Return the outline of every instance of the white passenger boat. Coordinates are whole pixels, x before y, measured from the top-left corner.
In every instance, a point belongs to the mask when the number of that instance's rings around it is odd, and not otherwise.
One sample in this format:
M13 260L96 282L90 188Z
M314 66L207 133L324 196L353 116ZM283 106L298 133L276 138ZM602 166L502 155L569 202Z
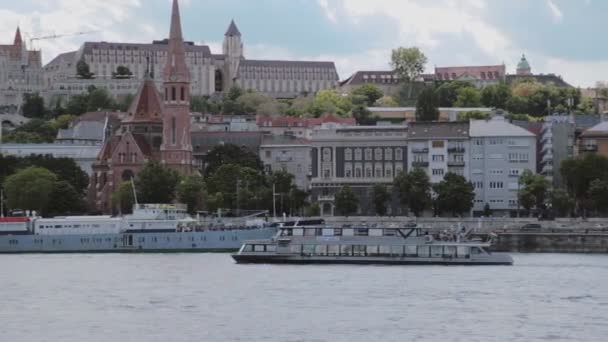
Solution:
M485 242L468 240L465 232L461 231L455 234L444 235L441 240L418 227L392 228L359 228L355 227L341 228L313 227L282 227L274 238L246 241L237 253L231 256L238 263L276 263L299 264L374 264L397 265L513 265L513 258L507 253L491 253L490 248L490 241Z

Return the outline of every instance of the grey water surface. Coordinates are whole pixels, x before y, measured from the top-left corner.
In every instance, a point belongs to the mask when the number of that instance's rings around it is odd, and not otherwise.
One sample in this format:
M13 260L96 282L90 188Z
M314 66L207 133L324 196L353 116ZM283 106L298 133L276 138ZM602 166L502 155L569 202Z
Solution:
M168 342L195 341L608 341L608 255L514 254L515 266L487 267L423 266L299 266L235 265L228 254L179 254L97 255L0 255L0 342L34 342L38 341L67 342L105 341Z

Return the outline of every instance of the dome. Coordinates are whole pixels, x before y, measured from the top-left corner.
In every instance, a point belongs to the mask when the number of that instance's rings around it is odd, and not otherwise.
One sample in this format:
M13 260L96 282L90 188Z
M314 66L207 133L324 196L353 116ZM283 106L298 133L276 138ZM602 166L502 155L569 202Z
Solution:
M525 56L526 55L522 55L522 57L519 63L518 64L517 68L520 69L530 69L530 66Z

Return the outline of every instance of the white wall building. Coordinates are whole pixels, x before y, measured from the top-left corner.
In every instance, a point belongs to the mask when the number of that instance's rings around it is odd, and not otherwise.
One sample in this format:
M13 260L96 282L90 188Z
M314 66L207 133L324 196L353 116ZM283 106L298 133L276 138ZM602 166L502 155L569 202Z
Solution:
M470 181L474 184L476 194L473 212L481 213L487 203L494 215L513 213L517 211L518 207L519 178L525 169L535 172L537 152L536 143L536 135L522 128L507 122L501 117L496 117L490 120L475 120L470 122L471 149L470 154Z

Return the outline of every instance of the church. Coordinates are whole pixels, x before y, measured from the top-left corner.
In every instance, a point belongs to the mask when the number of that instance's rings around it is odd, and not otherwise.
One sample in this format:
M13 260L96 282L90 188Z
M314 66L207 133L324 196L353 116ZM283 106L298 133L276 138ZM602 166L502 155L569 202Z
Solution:
M153 70L148 67L135 98L115 134L106 140L94 164L88 191L88 197L91 208L107 213L111 211L111 195L122 182L132 180L148 161L158 161L182 174L189 174L193 172L191 137L190 130L190 121L191 75L186 62L186 48L183 40L178 0L173 0L170 34L167 44L167 61L162 69L162 91L159 92L153 79Z
M324 61L259 60L246 58L242 34L233 19L225 32L221 52L213 53L209 46L185 41L186 64L191 74L191 92L193 96L208 96L225 92L235 85L247 90L254 90L276 98L293 98L300 95L313 94L320 90L337 87L339 78L334 62ZM139 88L139 82L144 78L147 66L147 59L151 60L153 68L158 69L166 63L169 40L154 40L151 44L142 44L111 42L85 42L78 51L63 53L56 57L45 66L45 98L61 97L65 98L86 92L89 86L106 89L116 97L134 93ZM79 61L85 61L94 77L90 79L83 79L77 75L76 66ZM116 77L117 67L126 67L133 74L127 77ZM153 79L160 88L163 79L158 75Z

